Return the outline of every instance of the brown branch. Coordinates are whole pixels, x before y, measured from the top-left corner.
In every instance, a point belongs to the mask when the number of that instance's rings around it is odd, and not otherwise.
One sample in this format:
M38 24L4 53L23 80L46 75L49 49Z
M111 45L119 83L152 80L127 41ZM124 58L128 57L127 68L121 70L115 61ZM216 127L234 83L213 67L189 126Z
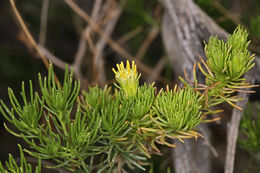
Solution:
M147 83L151 83L151 82L155 81L155 80L160 74L164 68L166 63L165 57L161 57L153 69L154 69L152 73L153 73L146 81Z
M98 18L98 14L101 8L102 4L102 1L104 0L95 0L95 3L93 7L93 12L92 10L91 16L93 20L97 20Z
M77 79L84 81L81 70L81 65L84 58L85 53L87 49L86 39L88 43L90 49L94 55L96 51L93 43L90 36L91 28L90 26L86 26L84 30L82 31L77 52L76 52L73 64L74 69L74 73ZM91 16L93 20L97 20L99 11L100 11L102 4L102 0L96 0L92 11Z
M249 97L248 93L245 93L241 92L238 94L238 98L242 98L243 100L238 102L236 105L244 109L241 111L237 109L234 108L232 114L232 116L229 128L227 130L227 148L225 164L225 173L233 173L234 168L234 164L236 147L237 140L240 122L241 119L243 115L245 107ZM255 71L253 70L252 70L246 74L245 77L249 83L254 83L255 81L254 75Z
M18 10L17 9L17 8L15 4L14 0L10 0L10 3L13 11L19 24L29 41L32 45L39 55L42 61L47 69L49 68L49 64L41 51L34 39L29 31ZM60 85L59 81L55 73L54 74L54 79L56 83Z
M85 35L88 30L86 28L82 33L80 39L77 52L76 52L73 64L74 68L80 68L80 66L82 62L84 56L87 48L86 47L86 42Z
M47 48L39 44L38 46L43 54L45 58L52 62L54 65L64 70L66 65L67 64L69 63L65 62L51 53ZM72 65L69 65L69 70L71 66Z
M140 61L141 61L141 60L147 51L147 50L154 39L155 39L159 32L159 28L155 26L153 27L152 28L147 37L143 42L138 51L135 57Z
M241 24L244 26L246 25L240 20L241 19L226 9L223 5L218 2L219 1L213 0L215 1L212 1L213 6L227 18L234 22L234 23L238 25Z
M96 68L95 68L97 71L97 79L95 79L103 84L104 84L106 80L106 77L103 65L104 64L103 57L103 51L105 47L107 42L106 41L102 36L96 45L96 48L97 52L94 57L93 63ZM114 12L113 17L108 23L105 27L104 32L109 36L111 35L121 14L122 10L120 7L116 7L116 9L112 11Z
M43 45L44 47L45 43L46 37L47 28L48 10L49 4L49 0L42 0L42 4L41 17L40 29L39 40L39 44Z
M140 26L136 28L122 36L118 39L117 38L116 42L121 45L128 41L129 40L133 38L143 31L143 27L141 26Z
M87 48L86 47L85 31L84 30L80 39L80 44L79 42L78 51L76 53L74 60L73 66L74 70L74 75L75 73L76 78L82 81L83 79L83 77L81 71L81 65Z
M120 54L125 58L131 61L134 60L135 60L136 63L142 71L148 74L150 74L152 73L152 69L134 58L132 55L125 50L108 36L107 35L90 17L87 13L80 8L76 3L71 0L64 0L73 10L87 22L88 22L93 29L102 37L106 40L106 41L116 52ZM167 81L166 79L160 76L157 79L163 82Z

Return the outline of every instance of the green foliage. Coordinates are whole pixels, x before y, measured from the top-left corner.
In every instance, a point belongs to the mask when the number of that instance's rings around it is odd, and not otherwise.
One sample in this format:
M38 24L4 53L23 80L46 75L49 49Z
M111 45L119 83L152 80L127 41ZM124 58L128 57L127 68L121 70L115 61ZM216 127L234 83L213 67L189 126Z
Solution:
M260 111L258 108L258 113L256 118L254 118L254 115L252 109L252 105L248 105L246 109L240 125L240 130L243 135L242 137L238 139L238 143L240 147L250 152L254 157L260 161Z
M5 162L5 166L4 168L1 162L0 163L0 172L3 173L31 173L33 172L32 165L28 163L27 162L26 160L21 146L18 143L18 145L20 152L20 166L18 166L15 160L12 156L13 155L9 154L9 160ZM41 173L41 161L39 158L38 165L39 166L36 166L34 173Z
M177 139L183 142L185 138L196 138L201 135L196 131L196 126L205 120L207 114L212 112L209 108L225 101L231 104L239 99L231 97L232 93L238 90L234 87L245 87L242 76L246 72L253 66L253 57L249 57L247 49L249 42L246 41L247 33L239 26L236 31L231 35L226 43L215 38L211 38L205 49L208 57L207 65L203 60L207 73L198 62L200 69L206 77L206 84L198 84L196 80L195 68L194 67L195 82L190 82L191 86L181 78L186 87L182 88L175 87L172 91L168 86L166 91L160 90L158 94L153 84L139 86L140 75L133 61L131 67L128 61L125 68L123 63L117 64L118 70L113 69L118 84L114 84L117 88L112 93L110 87L105 86L105 88L91 87L80 95L80 82L73 81L73 68L70 73L67 66L62 85L55 83L52 63L49 69L48 77L43 79L39 74L39 81L41 93L33 92L32 81L29 86L30 92L28 100L25 91L25 87L23 82L21 91L22 101L20 103L12 90L8 88L8 93L12 108L10 109L1 101L0 111L7 120L17 128L18 132L10 130L5 123L5 128L14 135L23 138L30 148L23 150L32 156L41 159L50 159L56 164L47 168L55 168L62 167L72 172L109 172L118 171L127 172L127 169L137 167L143 170L148 158L150 158L152 153L160 153L155 143L168 146L174 147L172 139ZM245 65L240 67L240 63Z
M169 90L171 91L162 92L158 95L155 101L155 104L154 109L158 117L153 121L159 126L165 129L168 129L173 132L176 131L188 131L194 129L201 121L201 107L199 100L199 94L189 87L186 88L178 91Z
M253 61L254 59L254 55L250 55L250 53L247 48L250 42L251 41L247 41L248 34L247 31L240 26L238 26L232 34L228 38L226 42L217 38L218 37L211 36L208 43L205 43L205 53L207 58L206 63L201 57L201 61L204 67L204 69L200 63L197 63L200 70L205 76L206 80L205 84L198 84L197 82L196 71L194 67L194 82L189 81L189 83L185 82L180 76L180 78L185 85L189 85L194 86L196 90L201 91L200 93L202 96L200 100L205 109L209 113L213 113L209 108L224 102L226 102L235 107L241 110L242 109L233 103L241 99L233 96L235 92L238 92L246 88L254 87L254 85L249 85L249 83L245 82L246 79L242 77L246 72L250 70L254 65Z
M215 83L219 81L224 82L228 84L234 84L242 80L241 77L244 74L254 66L253 62L254 58L253 56L250 56L250 53L247 48L250 42L247 40L248 32L241 27L237 27L233 34L229 36L225 44L223 40L218 40L217 37L210 37L209 43L205 45L205 51L207 58L207 63L210 70L212 72L207 75L209 82L213 82Z
M94 87L89 87L89 92L83 91L82 92L84 97L82 97L82 102L81 106L86 110L98 111L99 112L103 109L105 109L107 103L113 100L112 99L110 92L110 88L106 88L108 87L106 85L104 89L101 89L96 86Z
M52 64L50 65L48 78L44 78L43 82L39 74L39 81L42 93L42 97L39 96L37 92L33 94L32 84L30 81L30 101L27 100L23 83L22 90L21 94L24 102L20 104L11 89L8 90L10 101L13 107L11 110L1 101L1 107L0 109L5 118L13 124L20 132L20 134L11 130L5 125L6 129L13 134L24 139L29 145L32 150L25 150L26 152L35 157L43 159L52 159L57 163L57 167L66 166L70 168L74 166L83 167L81 162L82 158L86 157L77 146L85 142L85 148L87 148L87 144L93 142L87 138L91 138L95 133L93 123L88 126L87 127L86 122L79 123L80 119L84 119L86 115L81 115L80 107L77 110L75 116L75 121L71 121L72 109L79 91L79 82L73 82L72 78L73 74L72 73L68 74L68 68L66 68L64 80L62 89L61 86L55 84ZM83 136L83 129L92 130L85 136ZM78 144L76 146L72 145L76 143ZM75 138L75 134L79 138Z
M19 131L23 132L23 135L27 137L37 137L38 133L38 122L41 116L43 109L43 107L44 99L40 100L38 93L33 94L33 90L32 83L30 80L30 100L28 101L26 97L24 85L24 81L22 84L22 91L21 93L23 101L23 106L19 103L13 92L11 88L8 88L8 92L10 101L13 108L11 110L7 108L7 107L3 102L1 99L1 105L4 107L0 107L1 112L7 120L16 126ZM8 129L5 124L5 126L9 132L21 137L21 135L17 134L14 132ZM3 108L4 108L9 115L9 117L3 110ZM16 118L15 114L18 115L19 118Z
M146 82L144 85L139 87L136 95L134 98L134 103L135 103L131 113L133 120L142 120L143 117L150 111L152 106L154 102L155 96L155 87L153 87L153 84L147 86Z
M75 81L73 87L73 71L69 74L68 75L68 70L65 71L63 86L59 85L61 84L56 84L54 79L53 66L51 65L50 64L48 80L45 76L43 83L42 80L40 73L39 76L39 83L40 85L43 98L45 98L47 109L52 110L51 112L56 115L59 116L60 113L63 113L70 110L72 107L78 94L80 87L80 82ZM68 69L68 67L65 68Z

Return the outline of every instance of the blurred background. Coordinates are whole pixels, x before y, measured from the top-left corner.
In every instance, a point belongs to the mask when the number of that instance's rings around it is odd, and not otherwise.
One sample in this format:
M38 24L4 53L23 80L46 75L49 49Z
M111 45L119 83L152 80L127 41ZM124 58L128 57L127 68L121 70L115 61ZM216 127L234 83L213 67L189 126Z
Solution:
M138 66L138 70L142 73L141 81L150 83L154 81L159 88L178 83L176 71L179 67L173 65L162 37L162 25L165 8L163 1L153 0L146 1L136 0L74 0L80 9L74 8L64 1L60 0L44 0L40 1L24 0L17 0L16 5L33 37L46 58L53 62L58 78L62 80L65 64L73 66L75 70L75 78L82 81L82 89L87 90L88 86L98 85L102 87L107 84L111 86L114 81L114 75L111 69L119 62L134 58ZM7 87L11 88L18 94L21 89L21 84L24 80L27 85L29 80L33 81L35 89L38 90L38 73L46 75L47 71L39 55L35 50L30 41L25 37L11 8L9 0L0 1L0 98L8 104L8 96ZM260 0L194 0L193 2L197 5L221 27L230 34L241 23L248 31L251 42L249 49L260 57ZM212 156L213 172L223 172L226 142L226 123L231 118L223 115L221 124L211 123L210 128L212 132L212 144L218 153L218 157ZM15 158L19 157L17 143L24 143L21 139L16 138L7 132L2 124L6 121L0 115L0 161L8 160L8 153L12 153ZM249 162L251 157L245 150L238 148L236 156L235 172L259 171L259 167L254 167L255 161ZM153 156L154 170L166 173L167 167L174 167L168 148L164 148L165 157ZM259 99L259 94L254 94L253 100ZM96 25L88 24L92 22Z

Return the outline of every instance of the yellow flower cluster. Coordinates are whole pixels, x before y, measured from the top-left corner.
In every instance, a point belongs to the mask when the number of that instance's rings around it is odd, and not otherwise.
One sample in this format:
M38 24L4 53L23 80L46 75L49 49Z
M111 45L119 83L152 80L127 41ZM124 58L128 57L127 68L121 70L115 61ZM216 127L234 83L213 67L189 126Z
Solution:
M115 84L116 86L124 91L127 97L130 97L135 95L137 91L139 84L139 79L141 74L138 74L137 70L137 66L135 65L134 61L132 61L132 65L131 67L129 61L127 61L126 66L127 67L124 67L124 63L122 61L121 63L116 65L118 70L116 71L114 68L112 69L115 74L115 77L120 86L119 86Z

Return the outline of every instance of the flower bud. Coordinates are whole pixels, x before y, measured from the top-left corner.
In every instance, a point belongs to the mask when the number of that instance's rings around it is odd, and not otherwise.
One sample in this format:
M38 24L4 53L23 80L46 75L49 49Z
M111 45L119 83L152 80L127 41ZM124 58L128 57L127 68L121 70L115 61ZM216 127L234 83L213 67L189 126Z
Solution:
M117 72L114 68L112 69L115 74L115 78L119 84L119 87L116 83L115 86L116 86L120 89L123 90L127 97L130 97L135 95L137 91L139 84L139 79L141 75L142 74L138 74L136 65L135 64L133 60L132 63L132 67L130 67L130 64L128 60L127 61L126 67L124 67L124 63L122 61L119 65L118 63L117 66L118 71Z

